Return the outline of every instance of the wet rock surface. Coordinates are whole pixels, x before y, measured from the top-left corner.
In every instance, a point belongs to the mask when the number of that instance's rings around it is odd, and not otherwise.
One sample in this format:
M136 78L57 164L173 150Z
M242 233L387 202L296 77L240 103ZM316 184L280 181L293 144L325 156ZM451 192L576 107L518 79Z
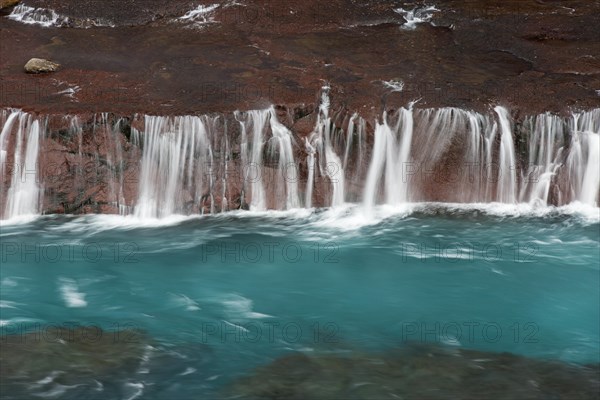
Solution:
M255 399L476 399L594 399L600 394L599 365L587 366L569 365L554 361L530 359L508 353L492 353L480 351L423 346L414 346L379 354L312 355L294 354L282 357L235 383L226 394L234 398Z
M299 2L261 0L204 4L204 9L190 1L169 2L140 0L81 2L76 0L24 1L28 7L45 7L72 22L48 29L0 17L0 76L3 88L0 105L25 107L30 110L58 113L100 111L146 112L160 115L217 112L263 108L269 104L314 104L319 88L328 81L337 92L335 108L346 107L367 117L380 114L384 105L394 108L419 98L421 106L452 106L481 109L498 102L528 114L547 111L565 112L572 108L585 109L600 106L600 34L600 3L594 1L557 2L553 1L445 1L438 4L429 21L404 30L408 16L402 11L425 6L419 2L334 0L326 3L314 0ZM68 60L63 69L50 77L28 77L19 72L24 62L35 53L50 59ZM60 85L81 88L75 96L62 95ZM385 83L393 80L405 83L402 91L393 91ZM104 21L104 27L84 21Z

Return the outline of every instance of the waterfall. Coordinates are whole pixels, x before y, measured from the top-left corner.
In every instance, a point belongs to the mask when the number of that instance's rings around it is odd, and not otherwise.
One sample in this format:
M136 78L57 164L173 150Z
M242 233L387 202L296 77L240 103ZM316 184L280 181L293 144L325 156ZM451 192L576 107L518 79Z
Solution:
M382 124L376 123L375 140L372 158L365 185L364 196L364 205L368 213L377 202L379 190L379 183L383 174L385 200L386 204L395 205L409 201L410 178L409 180L411 147L413 132L413 111L412 106L407 109L402 107L398 112L396 124L389 125L388 115L384 112Z
M363 184L364 157L367 151L366 146L366 123L365 119L359 116L358 113L354 113L350 118L348 122L345 138L346 142L345 144L344 155L342 166L344 172L345 184L350 187L349 193L345 193L345 201L355 202L361 200L361 193L357 193L353 190L357 187L362 188Z
M503 107L497 106L494 109L498 116L501 134L501 139L498 176L497 201L505 203L516 203L516 161L515 152L512 135L511 123L508 111Z
M597 202L596 201L600 187L600 141L598 133L590 132L586 132L584 133L587 144L588 151L585 170L583 175L582 186L578 199L582 202L590 205L597 206Z
M557 116L546 113L533 118L527 118L524 123L530 133L528 150L529 156L529 162L528 169L522 177L523 185L520 196L520 201L528 201L534 204L548 205L551 185L561 165L561 157L563 153L564 146L563 141L563 120Z
M143 152L139 188L139 197L135 210L135 216L142 218L155 218L168 216L177 213L187 213L192 209L200 206L200 201L211 195L212 183L210 171L212 167L212 150L207 135L205 121L199 117L190 116L170 118L166 117L146 116L143 136ZM215 206L211 197L210 204L211 209Z
M568 182L570 186L570 196L571 200L576 200L589 205L598 206L597 201L600 189L600 142L599 138L600 132L600 108L589 112L579 113L573 114L570 123L570 127L572 134L570 149L567 159L568 178Z
M307 137L305 140L305 147L307 154L307 164L308 174L305 193L305 208L312 208L312 198L314 182L315 156L315 148L311 144Z
M290 209L300 207L300 203L298 189L299 174L298 167L294 160L293 149L293 139L291 131L278 121L274 107L270 107L269 112L270 128L272 133L272 137L269 142L269 153L272 161L277 158L279 174L277 174L276 191L276 198L279 199L279 209ZM285 198L285 202L281 201Z
M43 191L38 174L38 160L40 145L43 135L43 129L39 121L28 114L20 111L14 111L8 118L0 135L0 155L2 163L2 176L9 169L12 174L10 186L6 192L5 199L6 203L3 218L8 219L20 216L40 214ZM11 163L9 156L10 135L14 132L13 127L17 119L18 123L14 145L13 158ZM8 163L12 164L13 168L7 168Z
M175 214L183 214L225 211L231 208L238 176L241 184L240 205L246 204L242 196L249 195L250 210L266 210L270 208L288 209L300 207L298 184L299 177L294 158L294 145L291 131L278 121L274 108L247 112L244 116L238 112L235 117L239 123L241 140L240 144L241 162L232 161L233 148L225 124L221 132L215 118L188 116L170 118L151 116L145 118L145 128L142 134L143 148L138 199L134 214L141 218L160 218ZM267 170L275 166L273 206L270 202L265 187L271 178ZM267 139L267 132L272 135Z
M547 113L525 117L521 124L512 121L507 109L496 106L490 114L455 108L414 109L413 105L383 114L374 124L372 136L368 135L367 121L356 113L331 112L328 87L321 91L321 101L311 133L292 132L292 118L280 121L275 108L235 113L232 120L225 116L143 116L139 118L116 118L109 114L97 114L88 124L77 116L40 117L16 110L3 110L0 116L0 213L3 219L45 212L85 213L98 212L133 214L141 218L161 218L176 214L198 214L220 212L241 208L260 210L338 206L347 202L361 202L368 214L378 204L396 205L409 202L477 202L528 203L534 206L562 205L578 202L597 207L600 189L600 109L574 113L567 118ZM47 125L53 130L46 135Z
M18 119L21 114L20 112L11 112L7 119L5 116L5 112L3 112L3 117L6 121L4 123L3 128L0 134L0 167L1 177L4 178L5 168L7 167L8 157L9 136L12 130L14 122ZM3 181L3 179L0 179L0 185Z
M125 164L120 131L124 119L120 118L113 124L110 122L108 113L101 113L97 122L97 116L94 117L93 131L94 137L104 136L107 145L106 160L108 170L108 195L107 202L111 203L118 211L120 215L125 215L130 212L124 197L124 174L122 172ZM76 128L77 133L81 134L81 127ZM74 123L80 123L74 119Z
M343 163L334 149L333 137L333 132L336 128L329 114L330 103L329 94L330 87L326 86L322 88L320 105L315 128L309 139L306 143L307 144L309 176L307 188L307 196L305 204L312 204L312 187L314 183L314 153L317 152L321 155L319 158L319 171L328 178L331 184L332 194L330 204L333 207L342 205L345 201L345 170L351 143L350 130L353 129L353 119L349 125L347 137L347 144Z
M325 147L327 164L326 168L327 174L331 181L332 187L332 193L331 206L333 207L343 205L345 198L345 190L344 192L345 185L344 172L341 161L332 149L331 144L327 143ZM329 143L329 138L325 140Z
M299 182L298 170L294 157L294 139L291 131L278 121L275 107L264 110L255 110L247 112L245 118L239 116L242 137L241 148L242 155L243 185L245 189L249 185L250 209L256 211L263 211L271 208L286 209L301 207L300 197L298 188ZM267 187L273 189L274 198L267 196ZM275 166L276 174L271 173L271 169Z
M242 149L245 158L243 162L245 169L244 180L245 184L250 184L250 209L256 211L267 210L266 198L262 175L263 159L263 147L265 142L264 135L269 114L263 110L255 110L247 112L247 120L244 122L240 122L243 134ZM252 141L249 147L248 138L248 131L252 131ZM246 161L249 160L249 165Z
M492 153L493 137L495 137L497 126L491 122L489 117L470 111L462 111L466 117L468 122L467 135L467 143L465 159L464 171L459 189L462 194L459 200L465 202L482 202L491 200L491 187L489 173L489 167L492 162Z

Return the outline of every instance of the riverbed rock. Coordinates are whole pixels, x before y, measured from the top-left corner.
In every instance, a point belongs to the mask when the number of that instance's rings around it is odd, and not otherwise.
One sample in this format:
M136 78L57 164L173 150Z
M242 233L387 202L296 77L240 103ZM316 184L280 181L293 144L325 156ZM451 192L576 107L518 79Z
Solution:
M93 393L95 388L102 388L112 382L130 377L139 367L150 339L142 332L135 330L107 331L97 326L52 326L42 327L38 325L34 331L0 336L0 383L3 393L8 398L31 398L32 391L41 395L55 393L69 389L69 394L81 393L80 398L90 398L87 394Z
M350 355L310 355L298 354L286 355L259 369L253 374L234 383L232 390L226 394L234 398L255 399L390 399L394 398L411 399L479 399L483 398L504 399L526 398L531 399L568 399L597 398L600 388L598 377L598 366L576 366L557 361L533 359L507 353L498 353L431 346L415 346L384 353L354 353Z
M60 66L61 65L48 60L37 58L32 58L25 64L24 68L26 72L34 74L43 73L53 72L57 71Z

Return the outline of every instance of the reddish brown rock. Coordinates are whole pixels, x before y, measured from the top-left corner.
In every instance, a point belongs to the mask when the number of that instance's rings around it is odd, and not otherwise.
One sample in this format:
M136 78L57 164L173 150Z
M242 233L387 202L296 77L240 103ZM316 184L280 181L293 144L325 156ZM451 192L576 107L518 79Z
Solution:
M489 103L499 103L530 113L548 111L565 112L572 108L589 108L599 106L600 72L599 6L597 2L575 1L567 5L551 1L492 1L483 3L466 0L446 1L438 5L430 24L420 24L413 30L400 29L405 19L393 10L399 6L394 1L366 2L335 0L325 3L313 0L296 3L261 0L218 7L212 14L210 23L191 25L177 19L196 6L191 2L166 2L151 0L106 1L89 3L72 0L55 0L44 2L32 0L31 6L54 8L58 14L73 18L109 21L115 28L43 28L0 18L0 45L3 55L0 66L3 89L0 98L0 106L18 106L33 110L58 113L93 111L164 114L190 114L263 108L271 104L315 104L319 88L326 82L332 86L338 108L345 107L366 116L380 115L384 101L393 108L420 98L419 106L453 106L482 109ZM24 55L34 53L50 59L67 60L69 64L49 78L33 79L20 73ZM391 94L382 83L393 79L405 82L404 91ZM78 91L72 96L63 91L76 87Z

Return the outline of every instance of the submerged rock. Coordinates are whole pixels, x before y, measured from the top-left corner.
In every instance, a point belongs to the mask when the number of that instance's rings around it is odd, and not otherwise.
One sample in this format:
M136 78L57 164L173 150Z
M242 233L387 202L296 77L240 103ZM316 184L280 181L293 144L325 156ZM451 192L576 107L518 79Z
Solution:
M390 399L398 398L409 399L479 399L483 398L506 399L546 399L550 398L571 399L597 398L600 388L597 366L576 366L555 361L537 360L506 353L493 353L471 350L447 349L436 347L417 347L384 354L355 354L350 356L328 355L307 356L300 354L285 356L264 367L258 369L255 374L237 381L227 395L248 399Z
M32 393L49 393L64 390L74 390L78 393L87 393L92 392L107 385L112 385L117 381L132 375L139 367L148 348L149 339L143 334L133 329L119 332L104 331L98 327L61 327L57 326L21 334L5 335L0 337L0 383L3 393L8 398L25 398Z
M182 385L191 392L198 391L202 381L210 376L210 366L215 361L208 345L196 343L163 343L142 331L124 326L115 330L104 330L96 326L50 326L46 328L36 324L37 329L24 333L15 332L19 326L12 326L13 333L0 336L0 389L2 399L29 399L42 397L66 399L78 399L95 400L132 398L143 393L143 398L161 399L166 398L178 398Z
M32 58L25 64L24 68L27 73L42 73L53 72L57 71L60 66L60 64L55 63L48 60L36 58Z

